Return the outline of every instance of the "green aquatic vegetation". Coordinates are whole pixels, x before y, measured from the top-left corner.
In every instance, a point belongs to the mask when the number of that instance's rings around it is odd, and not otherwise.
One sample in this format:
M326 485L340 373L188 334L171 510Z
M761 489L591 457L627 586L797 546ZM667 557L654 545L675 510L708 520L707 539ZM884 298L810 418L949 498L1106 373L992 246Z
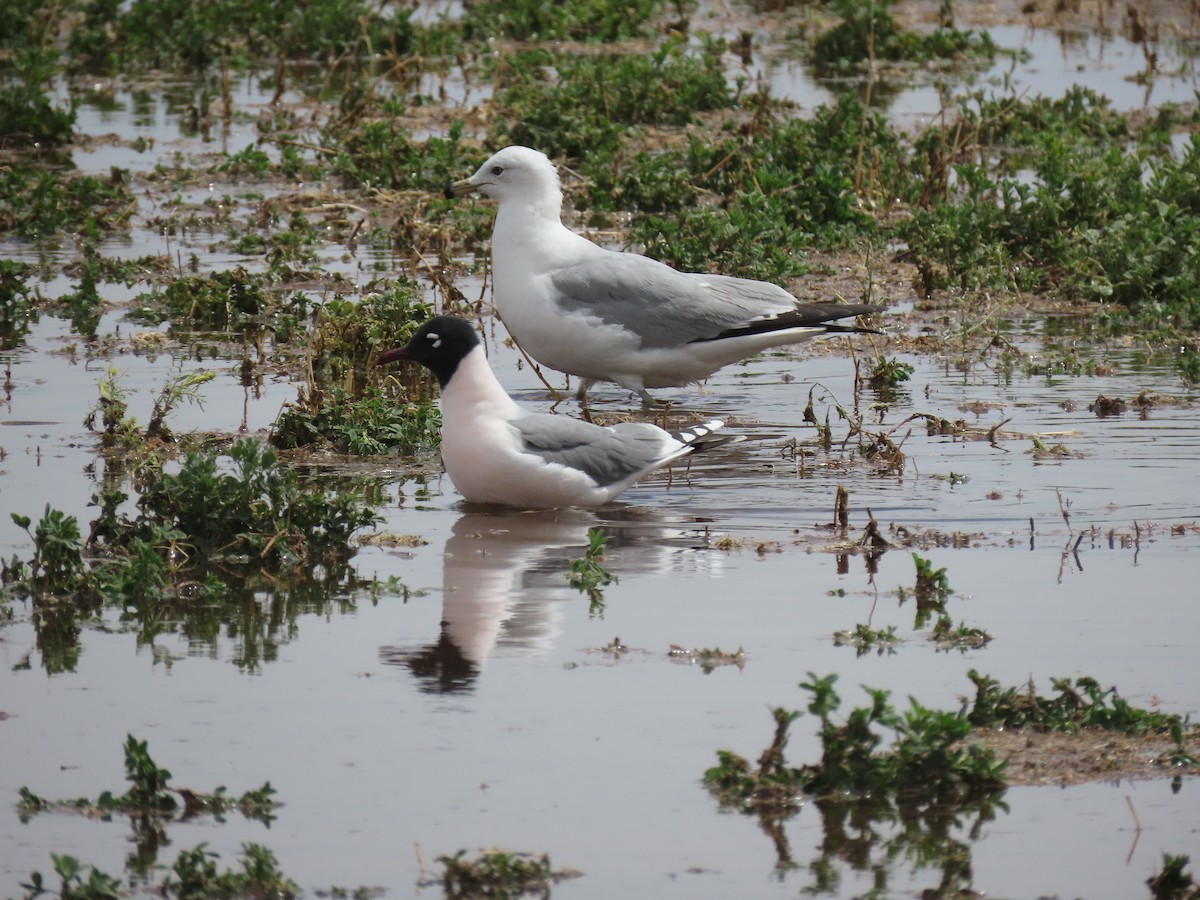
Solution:
M756 768L735 752L727 750L717 750L718 765L707 770L703 780L723 805L735 806L745 811L774 814L786 813L800 808L807 783L802 769L787 765L784 754L791 725L802 713L777 707L771 710L775 723L775 730L771 744L761 753Z
M396 121L396 115L372 107L365 101L355 114L362 118L350 127L343 121L330 122L322 132L322 144L333 153L332 166L348 186L398 191L418 191L436 196L452 181L461 177L467 169L471 151L462 144L463 126L461 122L452 123L445 137L434 136L418 141ZM431 206L439 210L444 201L431 199Z
M486 40L495 36L522 41L582 41L609 43L649 36L651 19L665 4L658 0L634 0L630 2L614 3L607 0L580 0L570 3L562 3L551 0L483 0L470 6L463 20L464 36L471 40Z
M567 577L571 586L583 593L598 593L599 589L619 581L618 577L602 565L607 545L607 539L602 529L597 527L588 528L588 545L582 558L570 562Z
M0 235L8 233L31 239L48 239L67 231L105 231L126 227L138 203L128 188L126 173L115 169L111 178L101 179L91 175L71 175L43 168L27 160L19 159L0 167Z
M0 69L0 134L8 144L63 145L71 140L77 113L77 102L73 101L64 109L56 104L45 89L58 72L57 52L32 42L23 46L17 45ZM12 10L5 12L6 30L13 25Z
M117 900L124 895L121 881L91 866L85 880L84 867L75 857L66 854L50 853L55 874L61 880L57 895L62 900ZM40 872L34 870L28 883L23 883L19 886L28 892L25 896L29 900L50 893L52 889L46 884Z
M983 629L968 626L964 623L955 626L951 618L943 614L938 617L931 632L930 636L939 649L946 650L956 649L963 653L969 649L978 649L987 645L992 639L991 635Z
M1190 862L1190 857L1185 854L1176 855L1164 853L1161 870L1150 877L1146 882L1150 889L1153 900L1192 900L1200 895L1200 890L1190 873L1184 871Z
M918 604L928 603L939 604L943 603L954 591L950 586L945 567L934 569L930 560L921 557L913 551L912 555L916 568L916 582L914 588L914 594Z
M876 389L896 387L909 379L914 371L914 366L898 359L880 355L876 359L873 367L867 378L869 384Z
M869 706L853 709L843 722L833 720L841 701L835 689L836 674L820 677L809 672L809 680L799 685L812 695L807 710L820 719L821 762L794 768L785 765L783 751L787 742L787 731L801 713L782 709L772 710L776 725L774 740L761 756L757 770L733 751L718 751L719 765L707 771L705 781L723 803L739 805L742 809L779 811L798 806L800 792L829 797L901 798L923 805L964 803L999 794L1006 786L1003 776L1007 763L996 759L992 751L976 744L962 744L972 725L964 714L927 709L910 697L908 710L901 712L891 706L888 691L865 688L872 701ZM896 737L888 751L879 750L883 739L880 728L890 730Z
M947 165L930 163L923 175L927 206L896 226L895 235L909 245L904 255L918 267L927 291L941 287L1048 290L1112 306L1114 314L1124 310L1144 326L1167 324L1186 331L1200 321L1200 271L1195 264L1200 252L1200 147L1193 140L1177 160L1155 140L1099 140L1071 132L1049 131L1024 150L1032 177L1002 174L981 161L956 163L957 187L948 195ZM931 129L923 142L955 142ZM941 159L945 149L925 155L927 160Z
M1024 686L1003 688L998 681L971 669L967 674L977 690L966 718L975 726L995 728L1027 728L1070 732L1085 728L1097 728L1137 736L1156 734L1170 735L1182 747L1182 735L1194 731L1187 718L1178 715L1140 709L1129 704L1113 687L1102 689L1096 680L1087 676L1077 678L1051 678L1051 685L1057 693L1050 696L1037 695L1032 679Z
M1200 383L1200 352L1192 348L1182 348L1175 361L1181 379L1185 385L1194 386Z
M184 820L203 813L212 815L220 821L220 815L236 809L247 818L269 823L274 817L273 812L280 804L271 798L275 792L268 782L258 789L246 792L239 799L229 798L223 786L208 794L171 786L171 772L155 763L148 750L148 743L128 734L123 748L126 777L129 787L122 795L105 790L95 801L84 799L64 801L50 801L34 793L26 787L21 788L18 809L24 820L35 814L56 810L70 811L123 812L130 815L145 815L171 817L178 810Z
M358 398L352 399L344 388L336 387L321 395L320 405L314 410L310 403L286 405L271 428L270 439L272 445L282 449L321 448L354 455L375 455L391 453L411 453L419 449L436 447L440 440L441 415L438 407L429 401L405 402L398 399L396 392L369 385Z
M253 62L283 59L323 59L365 57L374 52L406 53L412 49L413 35L409 8L390 10L387 16L363 0L318 0L300 5L264 3L257 0L221 0L199 5L182 0L138 0L127 7L107 2L93 6L70 46L79 54L78 64L90 71L161 69L203 72L220 67L248 68Z
M880 656L886 654L890 656L895 653L895 646L900 640L896 635L896 630L894 626L888 626L883 629L874 629L863 623L858 623L852 631L839 631L834 633L834 646L854 646L856 650L856 655L860 657L874 650Z
M425 302L419 284L405 279L398 279L387 283L366 286L358 303L340 296L327 301L318 309L315 323L307 334L310 367L309 392L343 388L351 399L359 399L368 385L375 383L377 375L375 359L384 350L405 344L418 327L431 315L431 307Z
M920 63L932 60L958 60L965 57L991 60L998 51L987 32L960 31L951 27L940 27L928 35L902 29L891 14L891 0L833 0L828 6L843 20L819 36L813 45L813 58L818 68L864 65L869 61Z
M731 107L733 98L726 84L718 54L711 48L697 55L690 53L682 42L669 39L649 54L625 54L594 57L540 50L517 53L497 76L503 86L494 100L503 114L496 116L490 140L494 145L522 144L538 148L552 157L565 156L580 158L595 154L611 156L628 125L684 125L695 121L698 113ZM553 69L558 77L548 81L545 69Z
M33 543L33 555L27 564L14 557L11 563L4 565L3 582L18 582L26 585L37 594L51 593L70 594L84 587L87 582L87 570L83 560L83 542L77 519L47 504L42 517L31 532L31 517L10 512L11 520L28 534Z
M668 191L659 195L664 213L637 216L630 230L630 242L644 246L649 254L679 268L776 281L805 273L805 256L810 246L839 247L856 238L874 239L877 232L870 210L889 207L893 199L909 193L906 158L898 135L891 130L885 118L848 95L833 105L817 108L812 117L769 120L751 135L720 137L690 136L687 150L667 151L650 168L644 158L626 171L650 185L667 185ZM631 209L646 192L643 187L627 200L622 192L613 203ZM687 190L666 178L671 171L687 173ZM705 206L694 205L696 196L720 199Z
M150 883L147 872L140 873L135 883L140 891L150 888L164 896L192 900L203 898L278 898L284 900L301 896L300 888L279 870L277 861L270 850L255 843L242 844L241 870L219 870L215 862L220 855L208 850L205 842L194 848L180 852L170 872L157 885ZM112 877L92 866L84 879L84 865L71 855L51 853L52 865L61 883L56 895L63 900L117 900L133 892L133 884L127 889L118 878ZM39 871L33 871L28 882L20 884L27 900L54 893Z
M403 345L430 313L415 283L402 280L390 283L381 290L369 290L358 303L338 297L323 304L308 335L308 380L300 389L297 401L286 406L273 426L270 439L275 446L288 449L323 445L346 453L375 454L435 446L439 441L440 415L430 399L429 380L420 372L402 369L382 376L374 360L383 349Z
M37 321L37 291L28 284L36 275L36 266L9 259L0 259L0 351L14 349L22 344L32 324Z
M586 202L580 206L594 213L622 210L649 213L674 213L697 204L697 188L693 185L692 176L679 153L638 151L617 167L610 159L588 156L582 162L581 172L587 180Z
M888 703L890 691L865 688L872 701L869 707L855 708L841 724L832 719L841 702L834 688L836 674L821 678L809 673L810 680L800 685L812 695L807 710L821 719L822 762L805 768L806 790L813 793L850 792L858 794L911 794L931 803L957 802L1002 791L1005 787L1003 776L1007 763L996 760L993 752L978 745L962 746L972 724L964 714L929 710L910 697L908 710L901 713ZM897 737L888 753L876 753L883 737L874 729L881 726L893 731Z
M300 291L285 293L269 289L264 284L265 276L252 274L240 266L235 269L212 273L179 275L166 285L138 295L135 299L136 306L125 315L131 321L144 325L156 325L169 321L173 330L189 331L239 332L251 338L266 330L290 336L307 316L310 300Z
M276 455L252 439L236 441L227 451L227 463L233 470L219 471L220 455L210 452L189 453L176 474L163 472L144 490L140 502L143 514L181 533L203 559L252 559L272 568L289 568L318 561L345 559L354 553L349 537L360 528L374 525L380 518L355 495L304 484L295 470L279 465Z
M971 134L971 143L990 150L1003 149L1007 154L1017 147L1037 147L1049 133L1107 142L1125 139L1132 134L1128 119L1113 109L1110 99L1082 85L1070 85L1061 97L1032 96L1018 99L1010 96L989 96L980 91L966 93L956 99L956 108L962 131ZM1027 159L1022 155L1017 153L1017 159Z
M554 872L548 855L536 856L529 854L500 851L486 851L474 860L466 859L466 850L460 850L453 856L440 856L437 861L443 865L442 885L446 898L479 898L483 897L514 898L529 894L548 896L555 882L579 874L572 872Z
M173 442L176 438L166 423L167 417L183 403L194 404L203 408L203 398L199 391L200 386L213 380L217 374L210 370L193 371L169 377L156 397L147 426L144 431L137 421L128 415L128 392L120 383L118 370L111 365L106 375L98 384L99 394L97 402L84 420L85 427L100 434L102 446L106 449L128 452L138 451L143 455L151 449L150 442Z
M174 863L171 873L162 880L163 896L185 898L228 898L249 897L289 899L301 896L300 887L282 872L272 851L261 845L251 842L242 845L241 870L219 870L215 861L220 858L218 853L208 850L206 843L181 852Z
M785 221L785 201L748 194L735 197L728 208L693 208L670 217L651 215L639 217L630 228L629 241L643 249L645 254L683 271L715 271L727 275L775 282L807 273L806 256L807 244L802 233L790 228ZM746 234L753 234L756 239L747 241Z
M120 383L118 370L110 365L106 376L99 381L97 402L84 420L84 427L100 434L102 447L129 450L139 445L141 441L140 428L136 420L127 415L128 407L128 392Z

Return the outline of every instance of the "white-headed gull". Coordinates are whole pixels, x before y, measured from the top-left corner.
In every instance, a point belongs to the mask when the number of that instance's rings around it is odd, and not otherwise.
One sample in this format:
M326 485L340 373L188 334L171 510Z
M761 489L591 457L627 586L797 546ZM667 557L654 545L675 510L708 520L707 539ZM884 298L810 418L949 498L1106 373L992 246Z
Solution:
M494 307L518 345L539 363L583 379L577 395L583 400L592 382L612 381L651 400L647 389L686 385L767 348L798 343L827 333L870 332L874 329L833 324L835 320L878 312L879 306L825 302L803 304L776 284L726 276L681 272L646 256L604 249L561 224L562 193L556 168L544 153L525 147L510 146L494 154L471 176L450 186L447 193L458 197L476 190L500 202L491 241Z
M598 506L608 502L646 474L702 448L738 438L710 436L724 424L715 419L674 435L650 423L630 422L604 427L564 416L527 411L509 397L490 368L480 338L470 323L456 317L438 316L423 324L406 346L379 354L378 365L408 358L431 370L441 386L442 429L441 451L446 471L458 490L469 502L531 508Z

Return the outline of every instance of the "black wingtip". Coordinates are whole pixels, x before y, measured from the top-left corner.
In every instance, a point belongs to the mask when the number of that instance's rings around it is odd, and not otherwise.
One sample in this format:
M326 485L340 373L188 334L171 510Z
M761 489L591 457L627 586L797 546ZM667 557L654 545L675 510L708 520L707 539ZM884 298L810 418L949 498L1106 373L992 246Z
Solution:
M454 191L453 183L448 183L445 187L443 192L446 199L455 199L456 195Z

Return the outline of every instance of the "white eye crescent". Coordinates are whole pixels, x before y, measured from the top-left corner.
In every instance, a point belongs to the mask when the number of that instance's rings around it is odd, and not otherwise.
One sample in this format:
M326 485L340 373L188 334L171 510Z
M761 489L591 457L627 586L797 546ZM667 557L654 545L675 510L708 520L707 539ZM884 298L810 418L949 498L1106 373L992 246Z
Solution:
M426 337L430 341L435 349L440 348L442 340L439 334L429 332Z

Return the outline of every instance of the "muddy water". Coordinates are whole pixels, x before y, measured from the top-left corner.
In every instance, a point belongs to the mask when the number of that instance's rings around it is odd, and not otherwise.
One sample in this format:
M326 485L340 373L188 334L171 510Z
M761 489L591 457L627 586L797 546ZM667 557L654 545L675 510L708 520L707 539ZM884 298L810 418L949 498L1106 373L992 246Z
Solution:
M771 738L770 707L804 708L806 673L838 673L844 711L865 701L860 683L957 709L972 666L1007 684L1089 674L1137 704L1200 715L1195 643L1200 621L1194 583L1200 568L1200 411L1168 361L1146 363L1135 348L1079 346L1043 336L1041 320L1028 320L1009 336L1035 363L1005 371L994 351L918 357L878 344L916 369L887 407L868 389L855 394L851 360L810 349L773 353L718 374L703 389L663 392L685 413L725 417L746 442L635 486L616 506L595 512L487 513L463 509L448 479L405 480L401 461L355 465L385 486L384 530L421 538L413 547L361 549L354 562L363 577L399 578L411 593L303 615L273 634L274 658L250 669L239 665L239 639L221 635L213 645L169 634L142 648L113 612L85 631L75 671L47 676L25 608L0 634L1 796L14 803L21 785L55 799L122 789L122 741L137 735L179 786L239 793L270 780L284 804L270 828L237 817L171 825L159 864L204 841L232 866L244 841L264 843L305 891L378 884L403 897L440 870L435 857L487 846L549 854L555 866L585 873L554 890L561 898L795 896L825 863L839 874L838 896L859 895L883 879L901 896L938 885L939 871L886 855L887 827L855 865L830 848L817 807L805 806L772 840L752 818L721 812L699 781L723 747L754 759ZM82 422L110 363L133 391L130 413L143 422L167 373L214 368L203 409L182 408L174 427L261 433L296 389L282 378L243 388L236 359L196 358L184 348L90 359L64 322L43 317L22 348L10 354L0 414L0 506L36 517L47 502L87 522L99 465ZM1009 789L997 814L972 836L968 817L951 833L969 848L975 889L997 896L1139 897L1164 853L1196 852L1200 819L1195 780ZM119 875L132 848L128 822L45 813L24 824L11 812L0 816L0 883L7 895L58 851ZM854 548L870 509L888 536L928 533L918 552L948 572L951 617L993 635L986 649L942 652L897 592L915 582L911 552L898 546L879 556L874 571ZM902 445L906 464L887 475L838 444L848 432L831 404L836 400ZM610 535L607 567L621 578L593 605L564 578L594 524ZM545 389L487 321L492 360L504 383L525 404L546 408ZM904 638L890 656L834 646L833 632L867 622ZM1181 400L1101 419L1087 407L1101 394L1128 400L1144 391ZM671 646L745 651L745 664L708 671L669 654ZM797 721L787 753L795 764L818 759L814 719ZM822 452L802 416L812 383L818 419L829 410L836 445ZM976 434L931 437L913 412L969 422ZM1104 375L1057 374L1057 364L1070 349L1106 367ZM838 485L850 492L850 526L845 534L829 527ZM174 108L159 97L156 152L169 152ZM593 404L602 415L632 409L624 392L599 389ZM21 532L0 522L0 555L29 554ZM161 238L142 232L113 256L161 251ZM97 127L135 137L142 126L121 115ZM99 332L127 337L132 328L112 313ZM885 293L903 311L906 288L893 284ZM1034 436L1067 455L1032 453ZM910 329L898 311L890 328Z

